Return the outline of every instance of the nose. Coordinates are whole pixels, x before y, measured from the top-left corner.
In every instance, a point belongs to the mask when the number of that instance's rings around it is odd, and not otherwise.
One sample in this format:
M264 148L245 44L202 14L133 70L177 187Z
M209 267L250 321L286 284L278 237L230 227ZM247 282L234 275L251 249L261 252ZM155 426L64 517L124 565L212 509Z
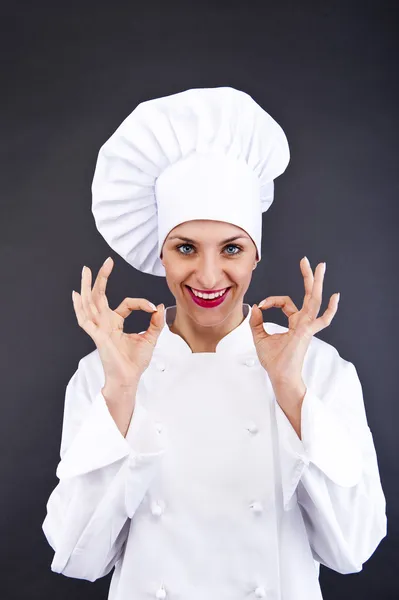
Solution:
M224 270L214 257L205 258L205 257L199 260L198 267L196 271L196 275L193 276L193 280L197 281L198 285L197 287L204 290L209 289L216 289L223 288L227 279Z

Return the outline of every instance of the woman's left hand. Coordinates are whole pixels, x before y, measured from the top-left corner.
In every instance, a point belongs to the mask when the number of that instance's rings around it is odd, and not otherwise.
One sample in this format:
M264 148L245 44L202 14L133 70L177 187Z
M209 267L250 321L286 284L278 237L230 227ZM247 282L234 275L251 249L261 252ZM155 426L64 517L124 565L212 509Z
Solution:
M313 335L328 326L331 322L337 310L339 298L339 294L333 294L330 299L329 304L323 315L317 318L322 303L322 292L325 269L325 263L318 263L314 275L308 260L305 256L300 262L300 266L304 279L305 295L301 310L298 309L289 296L270 296L263 301L262 309L255 304L252 308L252 313L249 323L251 327L258 358L268 374L273 386L289 386L290 390L303 384L302 375L302 369L305 355ZM262 310L274 307L280 307L288 318L289 328L287 332L276 334L268 334L264 328L262 314Z

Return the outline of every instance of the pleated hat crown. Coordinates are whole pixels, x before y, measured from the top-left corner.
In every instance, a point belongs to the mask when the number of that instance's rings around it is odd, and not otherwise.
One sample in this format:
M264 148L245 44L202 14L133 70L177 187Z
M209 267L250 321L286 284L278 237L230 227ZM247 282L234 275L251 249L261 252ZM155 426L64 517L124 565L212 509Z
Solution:
M140 103L100 148L92 184L92 210L97 228L112 249L138 270L157 276L166 276L165 270L160 257L164 241L171 230L181 223L195 219L208 219L228 222L241 228L251 237L256 247L258 261L261 257L262 214L268 210L274 199L274 179L286 170L290 157L287 139L281 126L246 93L230 87L196 88Z

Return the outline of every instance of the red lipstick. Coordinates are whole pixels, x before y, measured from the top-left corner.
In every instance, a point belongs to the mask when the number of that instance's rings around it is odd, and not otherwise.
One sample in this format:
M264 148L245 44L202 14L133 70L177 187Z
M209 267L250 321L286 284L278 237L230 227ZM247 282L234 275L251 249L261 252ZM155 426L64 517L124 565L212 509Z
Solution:
M194 294L189 286L186 286L193 301L198 305L205 308L212 308L218 306L223 303L225 299L229 292L231 288L226 289L226 292L221 296L211 300L207 300L196 296Z

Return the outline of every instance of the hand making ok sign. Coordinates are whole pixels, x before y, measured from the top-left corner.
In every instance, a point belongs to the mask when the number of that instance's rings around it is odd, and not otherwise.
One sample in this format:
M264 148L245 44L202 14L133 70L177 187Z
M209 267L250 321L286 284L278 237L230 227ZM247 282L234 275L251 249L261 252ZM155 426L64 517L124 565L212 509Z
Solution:
M257 305L253 304L251 317L249 323L251 327L255 345L259 360L267 372L273 384L294 386L302 380L302 368L305 355L313 335L328 326L331 322L337 311L339 299L339 293L333 294L330 299L329 304L323 315L317 318L321 306L323 283L326 263L319 263L313 273L308 259L304 257L300 262L300 266L304 279L305 297L300 311L289 296L270 296ZM266 309L279 306L288 318L289 328L287 332L275 334L268 334L264 328L261 309Z

